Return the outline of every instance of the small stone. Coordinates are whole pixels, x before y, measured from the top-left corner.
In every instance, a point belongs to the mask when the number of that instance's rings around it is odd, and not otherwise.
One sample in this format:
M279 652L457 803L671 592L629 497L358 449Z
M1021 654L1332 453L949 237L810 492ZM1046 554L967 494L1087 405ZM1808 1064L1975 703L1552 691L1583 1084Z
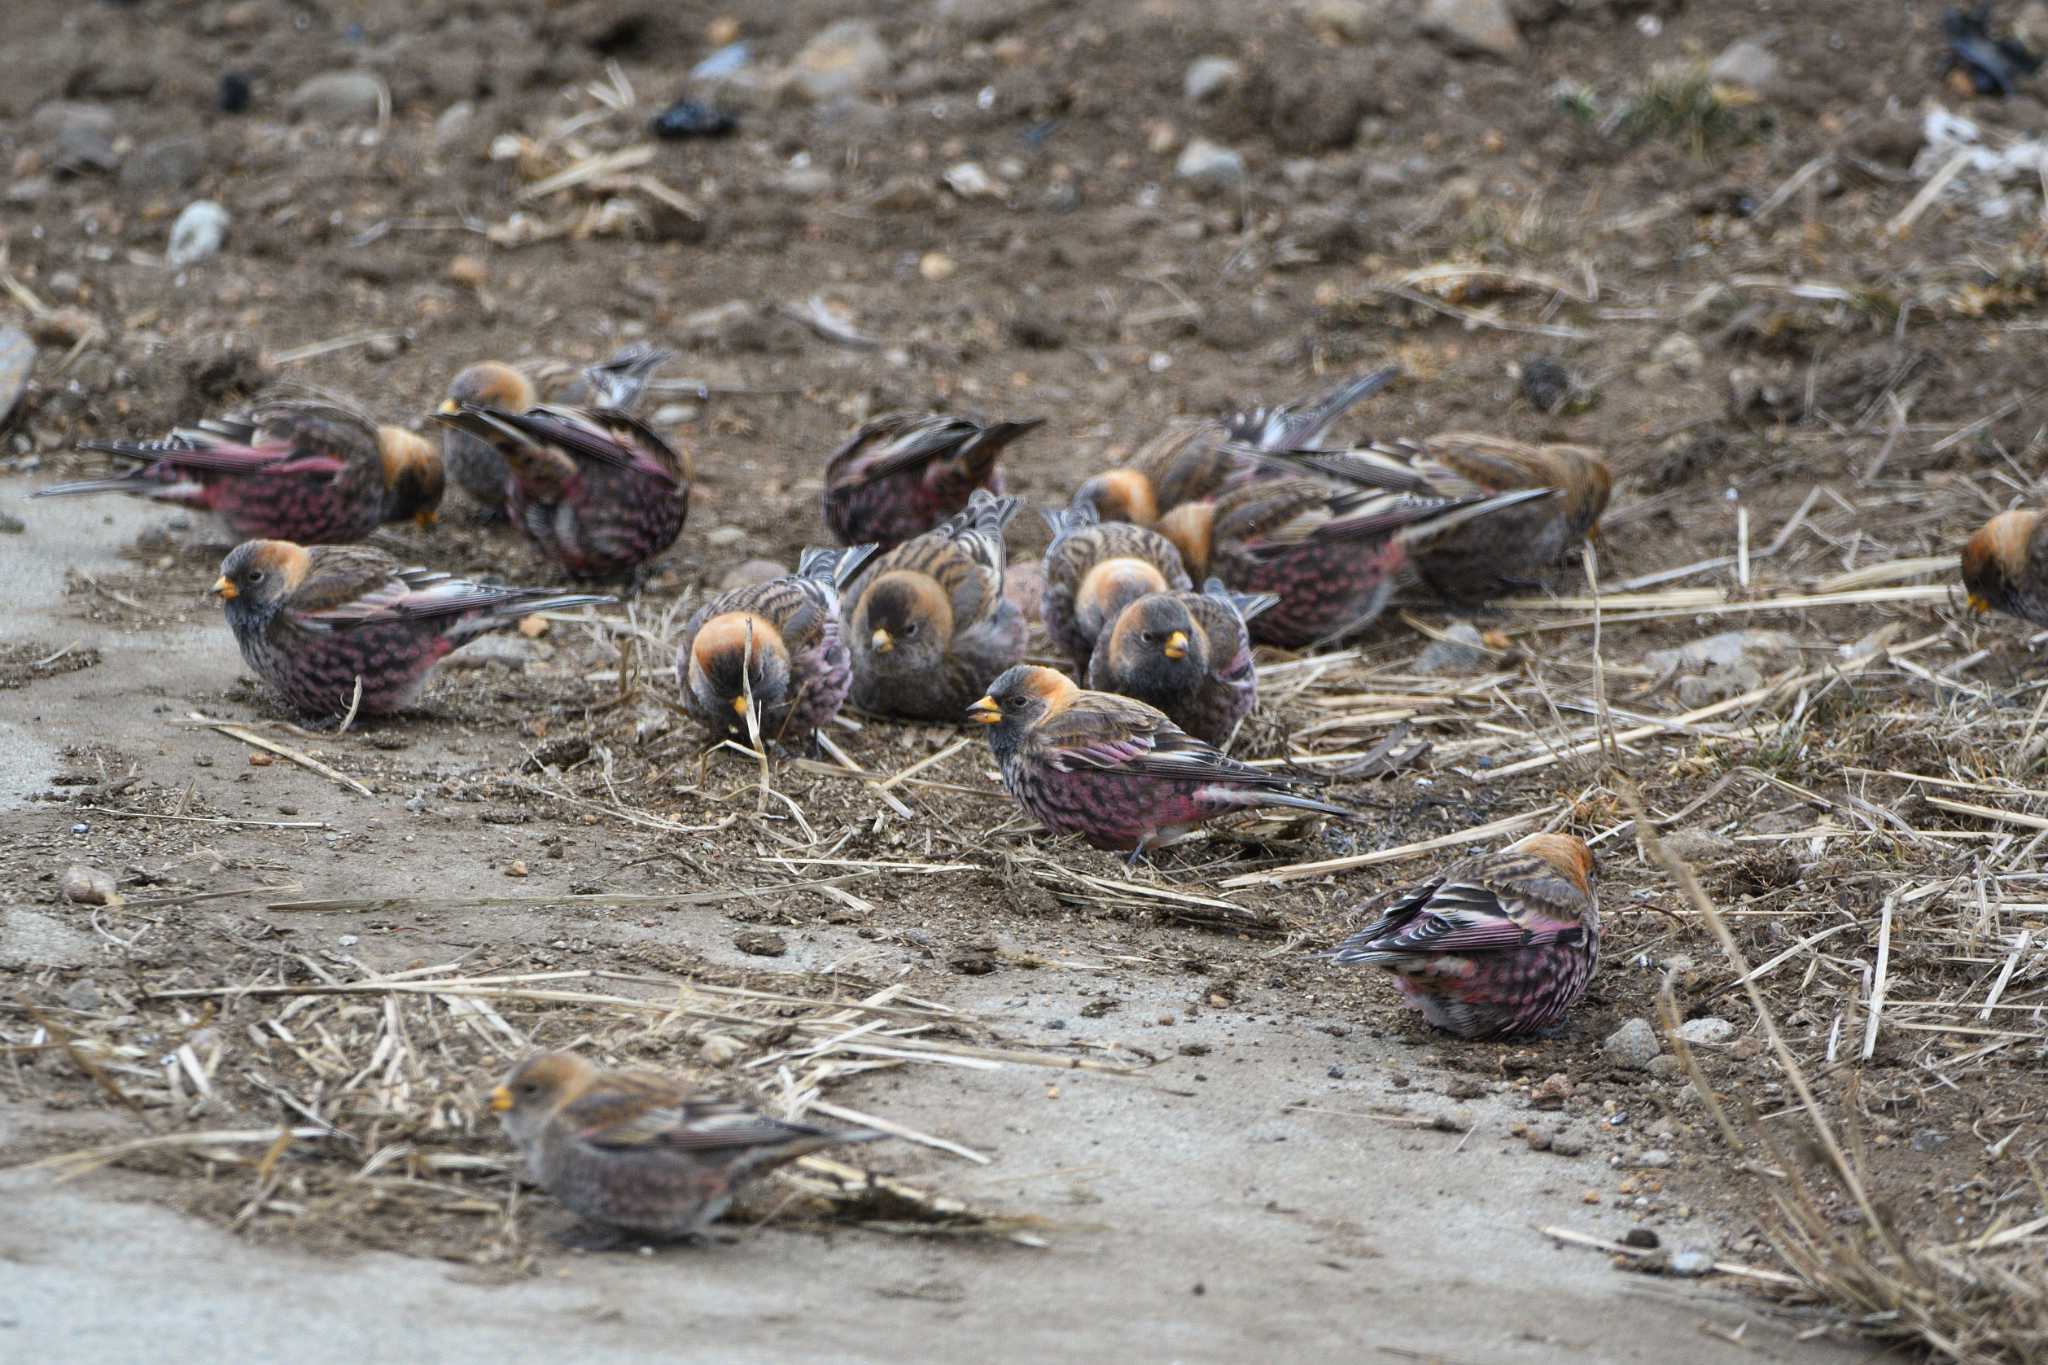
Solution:
M736 41L742 32L740 21L732 15L722 15L713 19L706 27L706 40L715 47L722 47Z
M1184 94L1188 102L1198 104L1209 102L1242 83L1245 73L1243 65L1232 58L1215 55L1207 55L1196 59L1188 68L1184 77Z
M529 875L529 870L526 863L522 860L515 860L504 868L504 875L516 878L523 878Z
M216 108L222 113L234 115L248 111L252 101L252 81L246 73L231 70L221 75L216 94Z
M1190 142L1177 159L1174 173L1180 179L1205 186L1233 186L1241 184L1246 178L1246 166L1242 155L1234 150L1200 138Z
M700 1054L706 1062L716 1066L724 1066L736 1059L745 1051L744 1045L738 1040L727 1035L713 1034L706 1037L699 1045Z
M1668 1167L1673 1164L1673 1156L1669 1151L1661 1149L1649 1149L1639 1154L1633 1163L1637 1167L1656 1169Z
M784 576L788 571L785 565L775 560L757 558L744 561L727 572L721 580L721 591L727 591L756 585Z
M1692 1278L1710 1274L1714 1267L1714 1259L1711 1253L1697 1249L1686 1249L1674 1253L1669 1260L1669 1272L1676 1276Z
M547 634L551 624L546 617L538 614L531 614L520 618L516 628L519 634L528 639L537 639Z
M388 105L388 89L380 78L365 70L324 72L301 83L286 99L286 107L301 117L335 125L374 122Z
M1333 1064L1327 1069L1326 1074L1329 1079L1338 1080L1343 1080L1346 1076L1345 1067Z
M1538 1110L1562 1110L1572 1092L1568 1078L1561 1073L1554 1073L1535 1086L1530 1093L1529 1107Z
M1676 1077L1684 1070L1678 1058L1669 1054L1661 1054L1648 1062L1644 1069L1651 1075L1660 1079L1670 1079Z
M817 165L790 166L770 179L771 186L783 193L797 198L815 198L830 192L835 182L831 172Z
M705 542L715 548L727 548L737 545L746 540L748 534L744 528L728 525L711 528L705 536Z
M1677 1036L1692 1045L1717 1045L1726 1043L1734 1037L1737 1030L1733 1023L1725 1019L1710 1016L1684 1021L1677 1030Z
M1705 362L1704 352L1698 342L1682 332L1674 332L1662 340L1651 353L1651 363L1644 372L1652 375L1663 374L1686 379L1698 374Z
M1467 674L1479 671L1486 666L1489 656L1483 647L1483 638L1477 628L1469 622L1457 621L1445 629L1442 638L1432 640L1420 653L1411 665L1411 672L1425 676Z
M1950 1138L1948 1134L1931 1128L1926 1128L1913 1131L1909 1140L1909 1145L1914 1152L1929 1153L1938 1151L1948 1145Z
M1602 1042L1602 1053L1611 1061L1624 1068L1641 1069L1662 1052L1656 1030L1647 1019L1635 1018L1629 1020Z
M1550 1136L1547 1149L1558 1156L1575 1157L1584 1155L1587 1149L1587 1142L1581 1135L1565 1132L1559 1132Z
M657 137L673 140L696 138L713 138L726 136L736 129L737 121L732 115L716 108L688 99L679 99L656 115L650 122L650 129Z
M205 145L200 139L192 137L171 137L150 142L123 163L118 178L119 184L125 189L142 194L175 192L187 189L199 180L206 166L207 152Z
M920 259L918 267L920 276L929 282L938 283L950 279L957 273L958 267L957 262L951 257L939 251L926 252Z
M82 864L72 864L65 871L60 886L63 897L71 903L96 906L117 905L121 902L113 876L102 870Z
M1180 146L1180 132L1170 121L1156 120L1146 124L1147 151L1156 156L1163 156L1171 153Z
M98 1011L104 1003L102 995L94 981L89 978L82 978L70 984L60 996L61 1003L68 1009L88 1013Z
M1322 40L1329 43L1363 43L1372 35L1380 10L1362 0L1315 0L1305 8L1305 18L1312 31Z
M1758 41L1743 39L1732 43L1719 54L1708 67L1708 78L1715 83L1739 87L1754 91L1766 88L1775 81L1779 72L1779 59Z
M1599 1205L1602 1201L1602 1196L1597 1189L1589 1188L1583 1191L1581 1198L1583 1204L1590 1205Z
M933 188L918 176L900 175L888 180L868 203L870 208L879 212L897 214L919 213L931 208L937 202Z
M444 145L453 141L464 134L473 122L477 111L474 102L467 100L459 100L448 107L436 118L433 128L433 137L436 144Z
M792 63L788 89L808 100L820 103L853 95L876 85L889 73L891 57L874 24L864 19L841 19L822 30L807 43Z
M260 751L250 753L248 760L249 766L257 768L266 768L274 765L275 760L269 753Z
M734 946L742 952L751 955L769 957L781 957L787 952L787 943L780 934L770 930L750 929L739 932L733 940Z
M215 256L224 246L231 220L228 211L214 200L198 200L188 204L172 225L165 258L172 268L183 268Z
M1001 188L979 163L969 161L959 163L948 168L943 175L944 184L955 194L964 199L995 197L1001 194Z
M1521 54L1523 45L1513 17L1504 0L1426 0L1418 22L1423 32L1454 53L1483 55L1508 60Z
M382 333L368 339L363 348L366 358L379 363L385 363L398 358L407 349L408 341L404 334Z
M1637 1226L1627 1230L1620 1239L1623 1245L1635 1248L1653 1250L1661 1246L1661 1240L1655 1231L1645 1227Z
M1560 410L1573 391L1572 378L1563 364L1549 357L1535 357L1523 363L1520 378L1521 392L1530 405L1543 413L1554 413Z
M458 255L450 261L447 272L449 279L453 282L472 289L481 289L488 279L489 271L487 264L480 258L469 255Z
M6 423L27 387L37 356L37 347L26 334L13 327L0 327L0 426Z

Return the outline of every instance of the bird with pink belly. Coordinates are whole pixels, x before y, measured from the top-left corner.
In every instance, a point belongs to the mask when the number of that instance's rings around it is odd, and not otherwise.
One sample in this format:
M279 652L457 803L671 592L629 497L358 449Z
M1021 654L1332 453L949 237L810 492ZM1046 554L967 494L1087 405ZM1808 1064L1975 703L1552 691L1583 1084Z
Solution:
M1020 664L997 678L968 712L968 719L989 727L990 750L999 763L1004 786L1028 812L1054 833L1076 833L1098 849L1129 850L1133 862L1148 850L1177 842L1207 822L1234 813L1274 807L1354 819L1354 813L1299 792L1305 783L1233 760L1210 744L1185 733L1157 709L1125 696L1083 690L1054 670Z
M841 544L875 543L885 550L927 532L965 507L977 489L1000 495L1003 486L996 460L1012 442L1041 425L1044 419L985 422L963 416L891 412L865 423L828 457L822 501L825 524Z
M380 426L348 406L325 400L274 397L234 416L206 420L154 442L84 442L79 448L107 453L139 466L122 476L61 484L37 491L37 497L116 492L217 514L241 537L288 539L299 544L339 544L360 541L386 522L409 520L431 526L443 492L444 476L440 454L422 437L396 426Z
M579 1248L600 1249L628 1239L682 1240L698 1238L727 1209L740 1185L810 1153L832 1146L873 1141L885 1135L870 1129L825 1129L757 1114L734 1102L689 1093L668 1078L641 1072L606 1072L574 1053L551 1051L524 1059L489 1095L489 1104L522 1158L528 1177L586 1222L587 1231L557 1238Z
M1546 1033L1560 1028L1570 1008L1583 996L1597 964L1600 931L1592 854L1584 842L1569 835L1549 834L1530 837L1500 852L1465 859L1397 899L1381 918L1357 932L1326 956L1341 966L1377 966L1393 972L1405 1003L1436 1027L1472 1040Z
M1489 497L1449 499L1376 492L1320 478L1288 477L1248 483L1211 502L1185 504L1161 520L1156 530L1175 545L1193 575L1215 575L1237 592L1273 594L1279 601L1249 623L1253 640L1294 648L1336 639L1377 619L1415 548L1461 525L1553 494L1547 489L1522 490Z
M433 664L481 633L510 626L532 613L613 601L607 596L481 584L425 568L405 567L384 552L365 546L302 546L275 539L241 544L225 558L211 592L224 602L226 618L248 667L291 708L316 717L348 712L360 679L360 713L374 714L403 709L415 700Z
M1077 675L1085 674L1098 641L1128 605L1149 594L1192 590L1193 582L1175 545L1152 529L1119 522L1101 523L1092 507L1077 505L1060 511L1046 510L1042 513L1054 536L1041 562L1043 577L1040 616L1054 646L1067 654Z

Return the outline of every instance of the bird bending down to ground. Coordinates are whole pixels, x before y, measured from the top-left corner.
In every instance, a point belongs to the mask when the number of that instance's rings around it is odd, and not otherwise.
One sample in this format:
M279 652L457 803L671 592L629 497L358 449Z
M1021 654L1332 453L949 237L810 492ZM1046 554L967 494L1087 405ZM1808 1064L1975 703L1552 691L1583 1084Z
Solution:
M347 713L361 679L360 712L378 714L404 708L415 699L432 665L479 634L509 626L531 613L613 601L609 596L484 585L425 568L405 567L384 552L365 546L304 546L282 540L258 540L242 544L227 556L210 591L224 601L225 614L246 663L290 707L316 717Z
M1524 490L1482 498L1455 500L1378 492L1320 478L1291 477L1254 482L1230 491L1214 502L1186 504L1161 520L1157 529L1178 548L1191 573L1216 576L1236 591L1273 594L1280 600L1249 623L1252 638L1263 643L1300 647L1340 637L1374 620L1384 607L1399 574L1415 549L1462 525L1553 494L1548 490Z
M1003 486L996 461L1007 446L1045 420L982 422L964 417L893 412L866 422L827 458L822 512L828 529L843 545L874 542L887 549L924 533L963 508L977 488L1000 494Z
M1978 612L1999 611L2038 626L2048 626L2048 527L2039 511L2014 508L1992 518L1969 538L1961 553L1961 571L1970 606Z
M1158 709L1189 734L1226 750L1238 727L1256 706L1257 684L1247 621L1278 602L1274 596L1234 594L1212 577L1201 592L1153 593L1129 604L1097 639L1085 679L1091 689L1132 697Z
M1609 500L1613 476L1598 452L1586 447L1559 444L1535 445L1479 433L1447 432L1418 443L1391 442L1341 451L1301 451L1272 456L1240 446L1238 452L1262 464L1306 471L1381 490L1433 498L1470 499L1521 489L1550 489L1554 494L1435 534L1412 554L1417 574L1438 596L1462 604L1477 604L1539 584L1542 574L1594 530Z
M1545 834L1527 838L1505 850L1459 861L1434 879L1402 895L1381 918L1345 940L1329 957L1339 965L1374 965L1393 971L1405 1002L1432 1025L1472 1040L1556 1030L1584 993L1598 962L1599 924L1592 855L1584 841L1564 834Z
M1183 732L1159 710L1128 697L1083 690L1053 669L1019 665L1002 674L969 710L970 720L989 726L990 749L999 762L1005 788L1053 833L1077 833L1096 848L1129 850L1133 862L1148 849L1179 841L1205 822L1235 812L1275 806L1353 819L1353 812L1296 792L1302 782L1229 759L1212 745Z
M1100 523L1093 508L1081 504L1062 511L1046 510L1043 514L1054 536L1042 560L1041 618L1055 647L1068 655L1077 674L1086 672L1097 641L1129 604L1151 593L1192 590L1193 583L1176 547L1154 530L1125 523Z
M1071 499L1074 506L1092 508L1103 522L1123 521L1146 526L1181 504L1214 498L1230 486L1259 476L1258 468L1243 461L1234 447L1274 452L1319 448L1337 419L1351 407L1398 377L1399 367L1388 367L1349 380L1312 399L1215 418L1181 419L1140 447L1126 464L1085 481Z
M363 540L382 523L410 519L430 526L441 498L444 476L440 454L423 437L395 426L378 426L352 408L325 400L278 398L261 402L245 413L204 421L155 442L84 442L79 448L108 453L141 466L123 476L55 485L35 493L39 497L114 491L219 514L240 537L289 539L302 544L339 544Z
M931 531L906 542L876 560L860 585L848 628L853 671L852 701L864 711L920 719L955 721L991 679L1021 659L1028 633L1021 611L1004 594L1005 562L1004 532L1021 501L975 489L966 508Z
M578 578L615 578L633 574L675 542L687 518L690 472L686 459L651 427L622 409L536 405L519 412L488 404L458 402L436 414L437 421L490 443L507 466L506 507L511 520L539 550ZM667 353L649 350L636 357L638 366L651 370Z
M504 459L490 439L460 427L446 426L442 432L442 455L450 478L494 520L505 519L508 470ZM464 368L451 383L442 413L458 413L465 405L525 413L539 401L531 380L520 370L501 362L487 361Z
M528 1177L600 1233L581 1245L603 1245L634 1236L668 1241L697 1237L725 1211L742 1182L830 1145L871 1142L885 1135L870 1129L829 1130L766 1117L732 1102L692 1097L666 1078L639 1072L604 1072L577 1054L551 1051L524 1059L490 1095L489 1102L523 1160Z
M877 548L867 545L843 549L804 549L796 573L727 591L697 611L685 627L679 642L676 666L687 709L719 739L731 738L746 744L755 733L762 742L807 743L837 714L852 685L851 659L842 633L841 594Z

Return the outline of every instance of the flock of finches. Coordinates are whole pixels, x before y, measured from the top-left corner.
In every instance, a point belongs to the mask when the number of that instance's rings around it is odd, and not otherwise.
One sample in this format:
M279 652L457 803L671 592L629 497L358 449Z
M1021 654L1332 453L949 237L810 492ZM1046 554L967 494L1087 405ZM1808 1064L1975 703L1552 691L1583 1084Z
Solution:
M894 414L864 423L827 460L822 519L842 548L805 549L794 573L719 594L688 619L674 665L685 706L716 740L807 746L848 700L867 713L984 725L1007 791L1048 829L1138 857L1230 812L1273 807L1352 820L1294 777L1240 763L1225 752L1258 699L1253 643L1300 648L1339 638L1374 620L1406 571L1447 601L1470 606L1531 584L1593 532L1610 496L1611 475L1595 451L1464 433L1340 448L1327 444L1335 420L1395 376L1388 368L1301 403L1173 425L1051 512L1038 619L1072 674L1024 664L1028 613L1005 589L1005 533L1021 502L1003 494L998 457L1038 421L985 423L958 416ZM609 595L489 585L402 563L359 542L384 522L433 520L447 475L575 580L631 580L682 533L690 497L690 460L633 413L662 352L638 346L584 373L581 404L539 402L531 380L507 364L481 363L458 374L440 411L441 447L333 401L281 398L147 442L90 445L136 466L122 476L47 488L36 496L115 491L217 513L242 537L212 585L248 666L294 710L324 716L405 708L437 661L472 638L532 613L613 601ZM777 1121L638 1073L604 1074L574 1054L548 1053L524 1061L490 1096L532 1179L602 1232L664 1238L693 1237L721 1213L739 1182L820 1147L882 1136ZM1600 938L1592 853L1577 837L1547 833L1449 866L1327 954L1336 964L1381 966L1428 1023L1468 1039L1555 1032L1592 977ZM1970 603L2048 626L2048 528L2037 511L2007 511L1976 532L1961 554Z

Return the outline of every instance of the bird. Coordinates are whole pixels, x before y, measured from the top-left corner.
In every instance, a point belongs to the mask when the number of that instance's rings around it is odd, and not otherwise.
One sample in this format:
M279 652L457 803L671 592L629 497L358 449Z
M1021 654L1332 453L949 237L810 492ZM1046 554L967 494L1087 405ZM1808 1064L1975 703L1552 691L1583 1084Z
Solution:
M538 1052L520 1062L489 1095L488 1102L523 1162L528 1178L587 1223L596 1235L562 1240L595 1248L635 1237L667 1241L697 1238L726 1211L740 1185L802 1156L832 1146L870 1142L886 1135L868 1128L828 1129L766 1117L730 1100L692 1095L668 1078L644 1072L606 1072L575 1052Z
M1402 894L1382 917L1351 936L1326 956L1339 966L1372 965L1392 971L1405 1003L1436 1027L1473 1040L1558 1031L1571 1007L1582 997L1595 970L1600 940L1593 854L1582 840L1565 834L1541 834L1499 851L1457 861L1435 878Z
M700 608L686 624L679 641L676 666L687 709L718 739L814 743L818 729L836 716L852 686L851 658L843 636L841 593L877 550L872 544L842 549L813 547L802 551L796 573L727 591Z
M1349 379L1326 392L1299 402L1243 411L1228 416L1176 421L1139 448L1127 463L1085 481L1074 494L1072 505L1092 508L1101 521L1150 525L1181 504L1212 499L1230 486L1259 476L1259 468L1240 459L1237 446L1270 453L1321 446L1338 417L1400 376L1399 366L1389 366Z
M504 458L490 440L462 428L450 426L442 430L442 456L449 476L484 510L489 520L503 520L505 515L508 470ZM452 380L441 413L458 413L464 405L491 407L513 412L525 412L539 401L531 380L521 371L503 362L487 361L468 366Z
M245 662L290 708L313 716L341 715L354 705L365 715L401 710L414 702L432 665L479 634L513 625L528 614L614 601L610 596L481 584L428 568L404 566L385 552L369 546L307 546L269 538L242 543L227 555L209 592L220 600ZM360 679L360 702L353 700Z
M863 424L828 456L822 500L825 525L842 545L876 543L886 550L928 531L964 507L977 487L1000 495L1003 483L995 461L1013 441L1043 424L1044 419L984 422L970 417L900 412L882 415Z
M1976 612L2001 612L2038 626L2048 626L2048 530L2044 530L2042 514L2036 510L2014 509L1999 513L1969 537L1961 553L1961 573L1969 604Z
M1042 560L1041 618L1054 645L1072 660L1075 673L1086 673L1097 639L1129 604L1151 593L1192 590L1193 582L1176 546L1152 529L1119 522L1101 523L1093 507L1082 503L1063 509L1041 509L1053 537Z
M1192 574L1215 574L1236 591L1274 594L1280 601L1249 622L1253 640L1294 649L1336 638L1368 624L1380 614L1413 550L1453 528L1553 494L1549 489L1520 490L1483 498L1450 499L1381 492L1323 478L1299 476L1262 480L1231 489L1214 502L1184 504L1161 520L1156 530L1176 546Z
M1084 680L1090 689L1132 697L1158 709L1189 734L1225 750L1244 719L1256 708L1257 685L1247 621L1278 602L1272 594L1233 594L1219 579L1209 578L1200 592L1152 593L1129 604L1097 639Z
M1555 496L1523 503L1512 511L1471 521L1436 535L1417 547L1412 558L1419 579L1440 597L1457 604L1476 604L1538 584L1542 573L1594 532L1611 495L1612 475L1600 453L1584 446L1557 444L1535 445L1483 433L1446 431L1419 442L1393 441L1339 451L1296 451L1270 455L1239 446L1238 453L1268 464L1326 476L1368 487L1428 497L1467 499L1519 489L1552 489Z
M1019 664L1002 674L968 710L968 719L987 726L991 752L999 762L1004 788L1053 833L1077 833L1097 849L1128 850L1133 864L1149 850L1185 839L1201 824L1232 812L1277 807L1352 819L1355 813L1298 792L1300 781L1230 759L1211 744L1187 734L1158 709L1126 696L1084 690L1053 669Z
M434 415L439 423L485 440L507 465L506 507L511 520L541 552L578 579L612 579L636 575L675 541L687 519L691 472L686 458L646 423L620 408L536 404L520 412L489 404L458 401ZM661 362L667 353L648 350L638 362L649 369Z
M852 700L863 711L916 719L957 721L963 708L997 675L1022 658L1028 630L1020 609L1005 596L1005 530L1022 501L975 489L965 508L931 531L905 542L874 561L861 582L847 627L853 673Z
M215 512L239 537L290 539L303 544L339 544L363 540L384 523L411 519L424 527L433 524L443 489L442 459L427 440L399 426L376 424L351 406L324 399L272 396L237 414L204 420L155 441L84 442L78 448L106 453L139 466L122 476L60 484L37 491L36 497L118 492L178 506Z

